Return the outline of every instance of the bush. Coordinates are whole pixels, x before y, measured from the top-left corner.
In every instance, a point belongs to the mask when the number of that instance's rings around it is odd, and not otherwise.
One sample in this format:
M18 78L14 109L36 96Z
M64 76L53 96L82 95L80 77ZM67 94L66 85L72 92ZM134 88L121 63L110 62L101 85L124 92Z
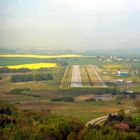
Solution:
M93 98L91 98L84 101L89 102L95 102L97 100Z
M77 140L77 134L74 132L72 132L67 136L67 140Z
M33 75L31 74L25 74L21 75L12 75L10 81L13 82L22 82L33 81Z
M22 82L35 81L33 80L37 81L48 80L53 80L53 78L52 74L48 73L49 74L42 73L38 73L40 74L33 74L35 75L31 74L27 74L17 75L12 75L10 79L11 82Z
M16 89L11 90L10 93L15 94L20 94L21 92L30 91L30 89L29 88L21 89L16 88Z
M47 80L53 80L53 78L52 74L48 73L49 74L40 73L39 74L35 74L34 76L34 80L38 81Z
M12 108L9 106L11 105L0 103L0 114L3 114L12 115Z
M60 98L55 98L50 101L55 101L59 102L60 101L69 102L73 102L75 100L71 97L64 97Z
M27 72L31 72L31 70L27 68L14 69L10 69L6 67L2 67L4 68L0 68L0 73L19 73L19 72L23 73Z

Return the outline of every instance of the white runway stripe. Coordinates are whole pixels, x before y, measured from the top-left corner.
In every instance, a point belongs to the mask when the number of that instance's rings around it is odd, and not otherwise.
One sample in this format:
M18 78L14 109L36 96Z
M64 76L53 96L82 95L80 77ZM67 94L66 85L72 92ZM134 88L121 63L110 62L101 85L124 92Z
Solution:
M73 65L72 74L71 83L71 87L82 87L82 84L80 70L79 65Z

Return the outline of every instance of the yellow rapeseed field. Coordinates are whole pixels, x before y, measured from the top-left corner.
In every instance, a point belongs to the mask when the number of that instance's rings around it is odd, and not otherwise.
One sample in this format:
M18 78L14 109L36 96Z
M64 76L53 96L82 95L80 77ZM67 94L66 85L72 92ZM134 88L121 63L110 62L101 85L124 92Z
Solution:
M11 69L17 69L22 68L35 69L45 68L58 67L57 63L35 63L31 64L23 64L19 65L5 66Z
M105 68L109 70L114 69L115 70L123 68L123 66L118 64L107 64L109 65L105 65Z
M1 54L0 57L21 57L34 58L68 58L77 57L81 57L81 55L70 54L60 55L39 55L25 54Z

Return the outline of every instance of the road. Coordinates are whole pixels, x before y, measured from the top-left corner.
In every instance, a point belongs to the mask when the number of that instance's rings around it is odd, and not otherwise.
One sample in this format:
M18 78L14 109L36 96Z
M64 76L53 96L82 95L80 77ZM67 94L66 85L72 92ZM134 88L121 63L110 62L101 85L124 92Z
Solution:
M106 116L102 116L92 120L88 121L85 125L86 126L90 125L88 124L95 125L99 124L107 120L108 119L108 115L104 115ZM125 112L126 114L131 113L131 112L136 110L136 108L132 108L125 110ZM115 113L113 114L118 114L116 113Z
M71 87L82 87L82 82L81 78L80 69L79 65L73 65L72 74L71 83Z

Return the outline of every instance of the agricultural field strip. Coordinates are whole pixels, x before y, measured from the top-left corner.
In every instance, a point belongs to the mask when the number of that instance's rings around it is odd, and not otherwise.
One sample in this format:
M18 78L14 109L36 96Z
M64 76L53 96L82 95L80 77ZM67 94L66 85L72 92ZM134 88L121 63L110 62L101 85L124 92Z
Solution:
M127 64L127 66L131 76L135 77L137 80L140 80L139 74L137 69L134 68L131 64Z
M79 65L73 65L72 73L71 82L71 87L82 87L82 83L81 76L80 69Z
M71 66L67 66L63 77L61 81L60 89L61 88L69 88L71 84L72 68Z
M85 65L81 65L80 67L81 75L82 83L83 87L91 87L92 84L89 76L86 69Z
M95 76L90 66L91 65L87 65L85 66L88 77L89 77L91 86L96 86L94 84L95 80Z
M10 57L8 58L12 57L10 58L15 57L29 58L70 58L79 57L83 57L80 55L69 54L59 55L39 55L25 54L2 54L1 53L0 58L6 57L4 58L8 57L6 58Z
M85 70L87 74L89 80L90 86L93 86L93 82L88 71L88 69L85 65Z
M14 69L26 68L31 69L36 69L45 68L58 67L57 63L34 63L30 64L24 64L18 65L6 66L7 68ZM3 68L3 66L0 66L0 68Z
M105 83L101 77L100 76L96 69L97 69L97 66L94 66L92 65L93 70L96 76L102 85L103 87L107 87Z
M60 88L62 88L65 81L68 69L68 65L65 70L64 75L62 79L60 84Z

